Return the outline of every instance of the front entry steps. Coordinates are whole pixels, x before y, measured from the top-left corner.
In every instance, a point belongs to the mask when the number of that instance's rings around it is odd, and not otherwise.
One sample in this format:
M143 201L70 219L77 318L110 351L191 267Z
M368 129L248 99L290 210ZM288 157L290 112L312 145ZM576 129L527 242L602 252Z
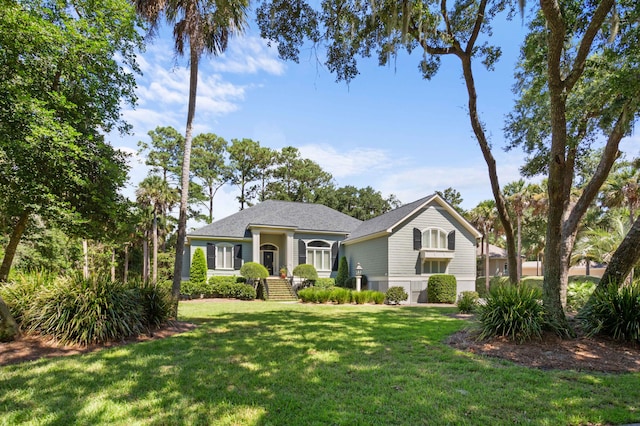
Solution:
M268 300L273 301L293 301L298 300L288 280L279 278L267 278Z

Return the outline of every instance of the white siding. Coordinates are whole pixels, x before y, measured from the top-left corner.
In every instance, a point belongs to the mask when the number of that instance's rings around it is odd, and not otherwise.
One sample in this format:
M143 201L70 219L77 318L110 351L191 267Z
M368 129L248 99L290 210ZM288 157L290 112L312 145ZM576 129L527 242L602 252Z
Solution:
M359 262L363 268L363 272L367 277L376 276L387 276L389 268L388 254L388 240L386 236L358 243L347 245L345 251L349 267L349 275L354 277L356 264Z

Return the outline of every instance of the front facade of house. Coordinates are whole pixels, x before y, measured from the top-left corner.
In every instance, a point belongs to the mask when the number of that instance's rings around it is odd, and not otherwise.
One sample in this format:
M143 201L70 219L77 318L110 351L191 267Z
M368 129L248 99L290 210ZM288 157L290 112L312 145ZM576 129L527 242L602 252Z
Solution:
M475 248L479 232L438 195L434 194L367 221L363 222L321 205L269 200L213 223L188 234L184 262L183 279L188 279L188 272L193 254L199 246L206 254L209 275L238 275L241 264L251 261L261 263L275 276L281 267L285 267L290 275L296 265L306 263L314 265L320 277L335 277L340 256L346 256L351 276L355 275L355 265L360 263L368 280L370 289L384 291L393 286L403 286L409 295L409 303L425 302L427 281L431 274L444 273L456 275L458 292L475 289Z

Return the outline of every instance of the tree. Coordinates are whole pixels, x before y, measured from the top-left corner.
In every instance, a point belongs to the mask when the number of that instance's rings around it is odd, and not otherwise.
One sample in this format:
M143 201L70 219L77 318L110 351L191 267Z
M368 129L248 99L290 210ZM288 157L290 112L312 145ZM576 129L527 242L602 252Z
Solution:
M464 214L464 210L460 206L463 201L462 197L460 192L451 187L447 187L444 191L436 191L437 194L450 204L460 214Z
M630 274L634 266L640 262L640 215L635 221L629 231L624 238L622 242L613 254L609 263L598 285L599 288L603 288L612 283L620 285L625 282L626 277Z
M168 24L172 25L175 42L174 47L177 54L181 56L185 54L185 45L188 45L190 71L188 107L181 174L181 194L172 295L175 301L179 299L182 270L182 261L186 236L186 231L192 137L196 100L199 61L203 53L218 55L226 50L229 38L234 34L242 31L246 23L246 10L248 6L248 0L230 0L222 2L214 0L193 0L184 2L177 0L132 0L138 13L156 29L164 16ZM177 302L175 314L177 315Z
M367 220L378 216L400 206L400 202L393 194L385 199L379 191L375 191L372 187L358 188L349 185L331 191L330 201L327 205L341 212L361 220Z
M500 55L500 49L487 43L480 44L479 37L483 34L491 34L491 20L508 5L507 0L467 2L450 4L445 0L439 2L419 1L390 1L384 2L353 0L338 1L328 0L321 1L321 12L316 11L305 1L272 0L264 3L258 8L257 19L262 37L276 41L281 58L297 61L300 47L306 38L317 44L326 43L327 52L325 65L331 72L335 72L338 81L350 81L359 74L357 56L368 57L375 51L380 65L387 65L401 48L411 53L418 46L424 51L419 64L419 69L426 80L436 75L443 55L459 59L467 91L470 122L488 168L488 172L499 218L503 227L507 246L510 280L516 282L517 261L514 234L498 179L496 162L478 112L477 94L472 66L473 60L480 60L490 71Z
M482 231L483 237L482 237L484 245L483 254L485 263L484 267L485 285L485 289L488 294L490 287L489 254L489 233L493 231L497 220L497 217L494 200L487 200L480 203L473 209L468 212L468 219L478 228Z
M204 251L198 247L195 251L193 257L190 270L190 281L193 283L198 285L197 288L202 288L201 285L206 284L207 278L207 266Z
M260 147L259 143L250 139L245 138L243 139L232 139L231 144L228 149L230 164L230 182L240 188L240 194L237 199L240 203L240 210L243 210L246 205L250 206L257 187L251 184L260 176L260 171L257 165L256 156L260 151Z
M580 220L592 203L617 158L620 139L629 133L630 127L640 108L640 84L637 80L639 58L637 48L639 37L637 3L626 0L604 0L587 7L583 1L573 0L559 4L556 0L541 1L541 11L532 22L522 53L521 71L517 75L517 91L521 96L507 126L509 134L515 145L523 145L532 158L524 171L532 174L543 173L548 174L548 207L545 254L544 303L550 319L561 328L569 329L563 309L565 303L569 263ZM576 168L594 140L604 140L604 147L596 168L581 189L581 193L574 203L571 199Z
M208 133L196 135L193 139L193 159L192 166L194 177L200 180L206 196L208 214L207 223L213 222L213 200L217 192L229 179L229 169L225 162L225 152L227 145L226 140L212 133Z
M529 191L529 187L525 184L524 180L520 179L520 180L505 185L504 190L504 195L516 218L517 242L517 265L518 267L517 274L518 284L521 280L522 276L522 223L526 210L531 206L531 195Z
M152 172L160 175L165 182L171 182L174 186L180 175L181 169L180 165L183 157L184 137L175 129L169 126L167 127L158 126L147 133L151 140L150 144L143 141L138 141L139 154L146 154L145 164L151 167Z
M141 42L133 8L124 0L88 2L84 0L39 3L4 0L0 20L0 72L4 77L0 82L0 190L3 194L4 210L11 225L11 234L0 269L0 282L6 280L19 242L30 219L36 215L48 223L60 225L66 231L76 235L89 236L103 233L117 201L118 190L125 184L127 167L124 156L104 141L103 134L117 128L125 132L129 126L119 118L121 106L134 103L134 77L128 70L138 72L134 52ZM0 300L3 322L9 321L5 315L4 303Z
M347 281L349 277L348 266L347 258L343 255L340 259L337 274L335 280L336 286L341 287L345 287Z

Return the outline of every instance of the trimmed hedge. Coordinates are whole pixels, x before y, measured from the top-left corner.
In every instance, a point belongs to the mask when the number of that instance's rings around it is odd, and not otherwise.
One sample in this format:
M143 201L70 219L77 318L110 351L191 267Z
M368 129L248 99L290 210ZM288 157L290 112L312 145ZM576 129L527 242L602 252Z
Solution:
M207 265L205 255L203 250L198 247L195 251L193 257L190 269L190 282L197 286L205 286L207 282Z
M429 277L427 289L427 299L429 303L456 303L457 287L457 282L455 276L448 274L436 274Z
M267 268L260 264L255 262L248 262L243 264L240 270L240 275L247 279L248 281L252 281L262 279L266 279L269 275Z
M314 287L319 288L331 288L337 285L333 278L318 278L313 284Z
M309 264L298 264L294 269L292 273L293 275L301 278L306 281L315 281L318 279L318 275L316 269L313 265Z
M389 288L385 294L385 299L387 304L397 304L408 299L408 295L403 287L398 286L394 286Z
M325 303L330 302L338 304L343 304L354 303L359 304L372 303L379 304L383 303L385 296L383 293L376 291L366 291L356 292L340 287L326 288L308 287L298 291L298 296L301 301L305 303Z

